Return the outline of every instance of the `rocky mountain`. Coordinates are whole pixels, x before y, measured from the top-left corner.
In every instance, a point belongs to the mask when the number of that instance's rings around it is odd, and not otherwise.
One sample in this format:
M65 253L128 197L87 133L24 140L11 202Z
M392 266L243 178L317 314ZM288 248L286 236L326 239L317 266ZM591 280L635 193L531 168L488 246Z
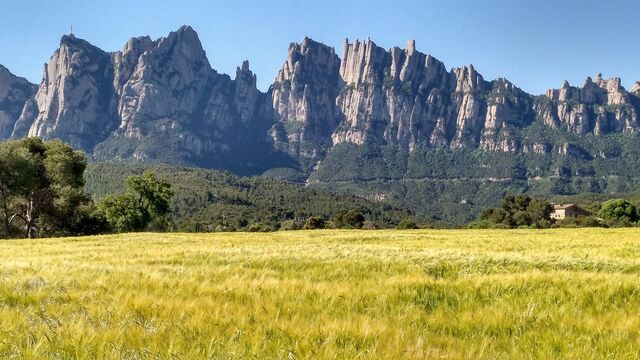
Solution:
M195 31L186 25L157 41L145 36L129 40L121 51L106 52L73 35L65 35L44 69L43 80L38 88L0 68L0 138L34 136L50 139L58 138L88 153L95 160L172 163L230 170L242 174L268 176L306 182L309 186L343 189L367 197L410 203L417 210L437 212L433 207L443 201L460 205L455 211L470 213L477 210L472 204L490 202L506 191L540 188L540 192L610 191L632 181L605 180L613 176L634 177L636 172L618 171L639 166L635 148L640 107L640 81L627 91L618 79L588 78L582 88L566 84L536 97L523 91L506 79L486 80L472 65L450 69L432 56L418 51L413 40L403 48L383 49L370 40L350 42L345 40L340 57L333 48L307 38L289 46L287 58L266 94L256 88L256 78L246 61L238 67L234 78L214 71ZM479 194L486 189L493 189L484 201ZM547 180L546 187L532 186ZM465 191L455 187L465 183Z
M7 69L0 64L0 138L4 139L10 136L17 121L27 100L31 98L35 92L37 87L26 80L26 79L15 76Z
M12 137L32 136L47 139L59 138L73 146L90 152L97 142L105 138L116 125L115 108L115 99L112 95L110 86L114 76L109 54L86 42L71 35L66 35L61 38L60 46L45 66L42 82L33 98L29 99L22 114L16 123Z
M331 146L331 136L340 122L340 114L339 109L336 105L336 99L343 84L339 74L340 60L335 53L334 49L305 37L301 44L292 43L289 48L288 56L270 89L271 104L274 114L274 124L271 130L271 136L276 147L293 155L304 164L314 164L322 159Z

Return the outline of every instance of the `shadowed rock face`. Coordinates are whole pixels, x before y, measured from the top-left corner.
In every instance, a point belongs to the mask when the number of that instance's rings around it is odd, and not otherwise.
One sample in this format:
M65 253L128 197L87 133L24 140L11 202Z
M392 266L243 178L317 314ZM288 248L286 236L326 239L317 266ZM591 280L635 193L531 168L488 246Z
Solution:
M442 62L417 50L413 40L403 48L383 49L371 41L345 41L341 60L332 48L307 38L299 44L291 44L285 61L268 92L263 94L256 87L256 78L246 61L238 67L234 79L213 70L197 35L191 27L184 26L157 41L143 36L129 40L121 51L109 53L71 35L62 37L59 47L45 66L43 80L38 88L0 68L0 138L31 136L61 139L101 160L120 159L182 163L224 168L244 173L256 173L277 166L293 166L308 174L339 144L392 145L410 153L417 147L467 148L498 152L548 153L557 144L525 143L516 134L518 130L536 124L577 134L634 133L638 128L640 83L636 83L628 93L617 79L588 78L583 87L564 86L536 97L526 93L504 78L488 82L471 65L448 70Z
M7 139L11 134L14 126L21 113L26 101L35 93L37 86L29 82L25 79L15 76L7 69L0 64L0 139Z

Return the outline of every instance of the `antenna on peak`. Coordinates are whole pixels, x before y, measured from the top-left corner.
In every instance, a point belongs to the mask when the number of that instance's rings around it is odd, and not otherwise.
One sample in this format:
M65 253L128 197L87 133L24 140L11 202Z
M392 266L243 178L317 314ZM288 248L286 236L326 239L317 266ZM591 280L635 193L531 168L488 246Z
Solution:
M74 36L73 30L73 26L71 23L70 30L70 36Z

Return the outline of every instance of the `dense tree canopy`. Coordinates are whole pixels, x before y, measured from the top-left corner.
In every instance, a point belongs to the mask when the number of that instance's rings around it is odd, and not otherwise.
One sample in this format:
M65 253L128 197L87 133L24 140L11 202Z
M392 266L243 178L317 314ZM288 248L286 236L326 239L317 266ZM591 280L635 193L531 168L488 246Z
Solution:
M606 220L610 220L626 222L635 222L639 220L639 215L636 206L632 204L628 201L623 199L613 199L607 201L603 203L599 214L600 217Z
M338 212L334 219L334 225L338 228L362 228L365 218L359 210L355 209L351 209Z
M165 181L157 179L153 172L147 171L142 176L131 176L126 180L127 190L124 194L107 196L98 203L97 213L104 218L115 232L129 232L146 230L153 222L157 225L157 229L163 230L168 227L168 215L170 211L169 202L173 192L169 183Z
M550 216L553 211L552 205L547 201L543 199L537 199L524 195L509 195L504 198L500 207L492 209L487 209L482 212L480 216L480 221L490 226L498 226L511 228L520 227L530 227L545 228L550 226Z
M82 234L87 232L85 225L94 223L88 220L91 202L84 190L83 173L86 167L86 161L83 154L58 141L45 142L35 138L28 138L23 140L0 143L0 204L3 220L2 235L6 237L22 236L31 238L37 235Z

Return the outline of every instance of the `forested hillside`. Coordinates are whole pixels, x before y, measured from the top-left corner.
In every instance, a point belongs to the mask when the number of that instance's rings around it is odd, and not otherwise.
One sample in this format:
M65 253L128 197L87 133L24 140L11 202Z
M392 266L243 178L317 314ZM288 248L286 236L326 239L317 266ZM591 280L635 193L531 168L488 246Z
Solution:
M149 167L138 165L131 165L104 163L94 163L89 165L85 173L87 191L95 198L124 191L125 179L131 175L141 175L146 168L154 171L158 177L170 183L175 193L171 203L173 218L179 230L193 231L197 228L204 230L230 230L244 228L252 224L260 224L267 228L278 228L282 222L289 220L302 220L312 216L321 216L329 220L342 210L357 209L371 222L377 227L393 227L403 219L411 217L412 213L405 208L392 206L384 202L371 201L356 196L340 195L272 179L239 177L222 171L162 165Z

